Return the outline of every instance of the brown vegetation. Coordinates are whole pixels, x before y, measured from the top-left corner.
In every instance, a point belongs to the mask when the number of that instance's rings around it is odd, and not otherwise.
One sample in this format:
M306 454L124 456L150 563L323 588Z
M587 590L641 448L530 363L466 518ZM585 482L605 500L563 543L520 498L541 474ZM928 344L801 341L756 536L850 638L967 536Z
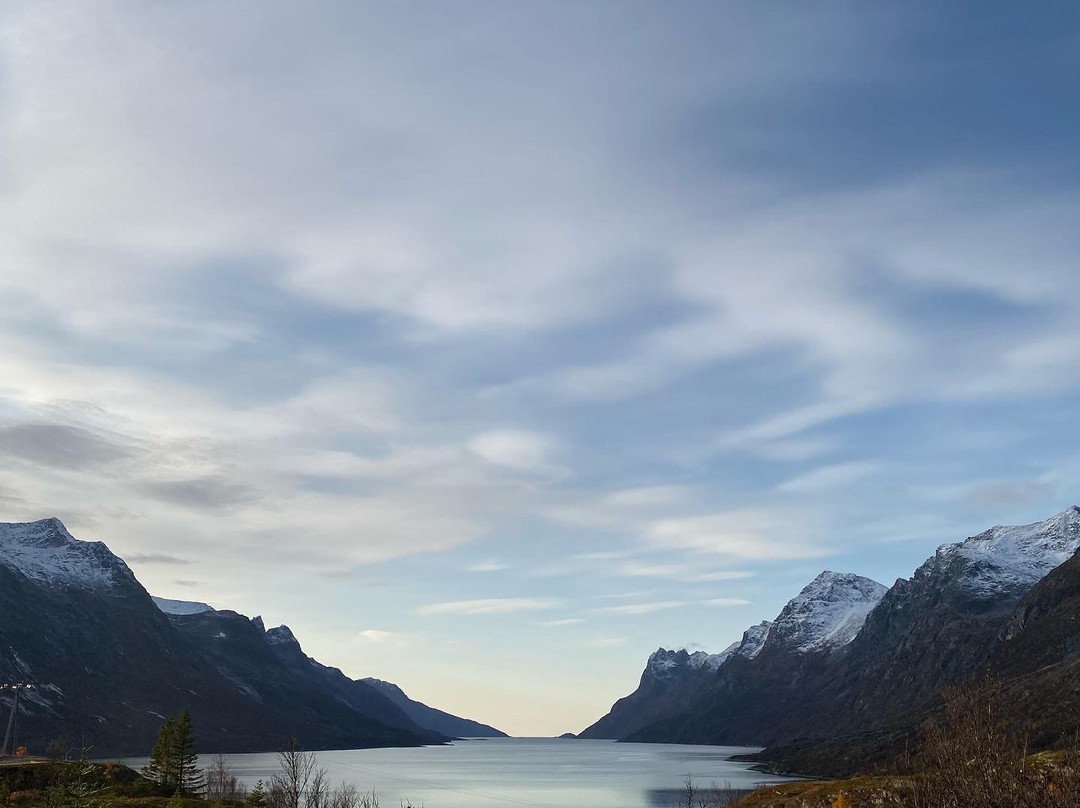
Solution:
M942 691L942 711L923 728L921 747L912 755L905 755L896 765L898 773L890 776L857 777L846 780L797 782L763 788L728 803L733 808L838 808L1026 808L1080 808L1080 751L1075 738L1063 739L1057 751L1030 755L1025 730L1008 724L1003 683L992 679L978 681L971 679Z

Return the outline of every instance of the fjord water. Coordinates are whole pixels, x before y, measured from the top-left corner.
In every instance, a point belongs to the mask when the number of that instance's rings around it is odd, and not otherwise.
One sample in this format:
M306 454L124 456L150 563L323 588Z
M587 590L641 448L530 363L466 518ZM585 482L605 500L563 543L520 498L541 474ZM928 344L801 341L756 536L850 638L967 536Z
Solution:
M507 738L466 740L443 746L318 752L318 764L327 769L332 783L351 782L362 791L377 790L381 805L397 807L402 800L427 808L505 808L524 805L534 808L672 808L677 803L682 782L688 772L699 786L715 785L746 789L783 780L751 770L747 764L729 760L732 755L756 750L751 748L618 743L601 740ZM241 754L225 756L237 775L250 787L258 778L268 782L278 768L274 754ZM208 756L200 761L204 766L210 763Z

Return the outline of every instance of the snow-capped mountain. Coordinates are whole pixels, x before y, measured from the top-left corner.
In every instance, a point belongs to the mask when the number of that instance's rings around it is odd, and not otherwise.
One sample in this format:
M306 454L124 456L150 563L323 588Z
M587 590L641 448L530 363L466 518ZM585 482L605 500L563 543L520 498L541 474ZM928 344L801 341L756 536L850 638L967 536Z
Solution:
M371 746L406 746L442 742L446 737L415 724L389 697L303 655L287 627L265 632L261 621L199 603L150 597L124 562L101 543L76 540L58 519L0 525L0 680L31 680L37 685L20 700L20 739L34 752L44 752L50 741L62 735L92 743L96 754L145 754L160 729L162 718L188 706L206 747L226 751L257 751L278 748L297 731L312 748L355 748ZM298 674L283 659L294 649L305 663Z
M1073 506L1047 520L1023 526L997 526L962 542L944 545L916 571L915 578L939 576L950 568L960 584L975 594L990 597L1029 589L1052 570L1073 556L1080 547L1080 508Z
M101 542L82 541L73 537L58 518L49 518L27 523L0 523L0 563L34 581L40 583L92 589L110 588L120 582L134 582L134 577L127 565Z
M841 647L851 642L859 632L869 613L885 594L886 587L868 578L850 573L824 571L802 589L798 595L787 603L774 622L765 642L767 646L781 645L788 651L804 653Z
M152 600L163 613L174 615L184 615L197 614L205 612L214 611L208 604L200 602L170 599L156 596L152 596Z
M931 708L941 687L992 665L997 648L1026 631L1029 615L1016 613L1024 596L1077 553L1080 543L1080 508L1071 508L1046 520L1028 525L992 528L966 540L940 547L910 578L897 580L889 589L859 576L824 572L790 601L771 628L760 653L738 666L729 660L718 667L714 681L681 714L661 719L623 738L638 741L773 744L873 730L885 725L904 726Z

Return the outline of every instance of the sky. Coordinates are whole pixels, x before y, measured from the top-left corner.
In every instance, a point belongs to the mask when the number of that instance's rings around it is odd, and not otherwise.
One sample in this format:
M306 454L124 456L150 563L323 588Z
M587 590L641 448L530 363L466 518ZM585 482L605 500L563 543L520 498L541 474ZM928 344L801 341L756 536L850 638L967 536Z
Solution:
M1080 502L1080 463L1074 438L1080 394L1080 10L1073 4L801 2L277 2L64 2L17 0L0 5L0 521L59 516L77 537L106 540L154 595L202 601L291 626L308 653L349 673L393 680L416 698L521 735L579 731L635 686L648 653L660 646L718 651L779 609L822 569L853 571L891 585L943 544L1000 524L1033 522Z

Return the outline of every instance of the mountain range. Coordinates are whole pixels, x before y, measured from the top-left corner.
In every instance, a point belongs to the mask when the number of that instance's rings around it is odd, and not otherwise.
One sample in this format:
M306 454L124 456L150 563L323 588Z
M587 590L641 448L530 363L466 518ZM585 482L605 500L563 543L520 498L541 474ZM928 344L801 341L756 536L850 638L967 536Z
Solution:
M294 735L309 749L438 744L455 737L502 736L497 729L433 709L408 698L397 686L375 680L354 679L307 656L286 625L266 630L261 620L203 604L150 597L126 564L102 543L76 540L57 518L27 523L0 523L0 681L30 681L35 686L20 697L18 737L33 752L43 752L55 740L73 746L92 745L94 755L143 754L149 749L165 717L189 707L198 730L202 752L278 750Z
M1031 526L996 527L958 543L944 545L908 579L899 579L889 588L861 576L825 571L811 582L770 622L751 627L740 642L717 655L660 649L650 656L636 692L616 702L609 713L582 732L579 737L641 741L771 746L761 757L777 768L824 774L846 774L879 756L886 757L911 739L926 716L935 709L940 688L974 674L1002 676L1017 711L1012 716L1045 745L1054 743L1080 710L1080 598L1080 508L1074 507Z

